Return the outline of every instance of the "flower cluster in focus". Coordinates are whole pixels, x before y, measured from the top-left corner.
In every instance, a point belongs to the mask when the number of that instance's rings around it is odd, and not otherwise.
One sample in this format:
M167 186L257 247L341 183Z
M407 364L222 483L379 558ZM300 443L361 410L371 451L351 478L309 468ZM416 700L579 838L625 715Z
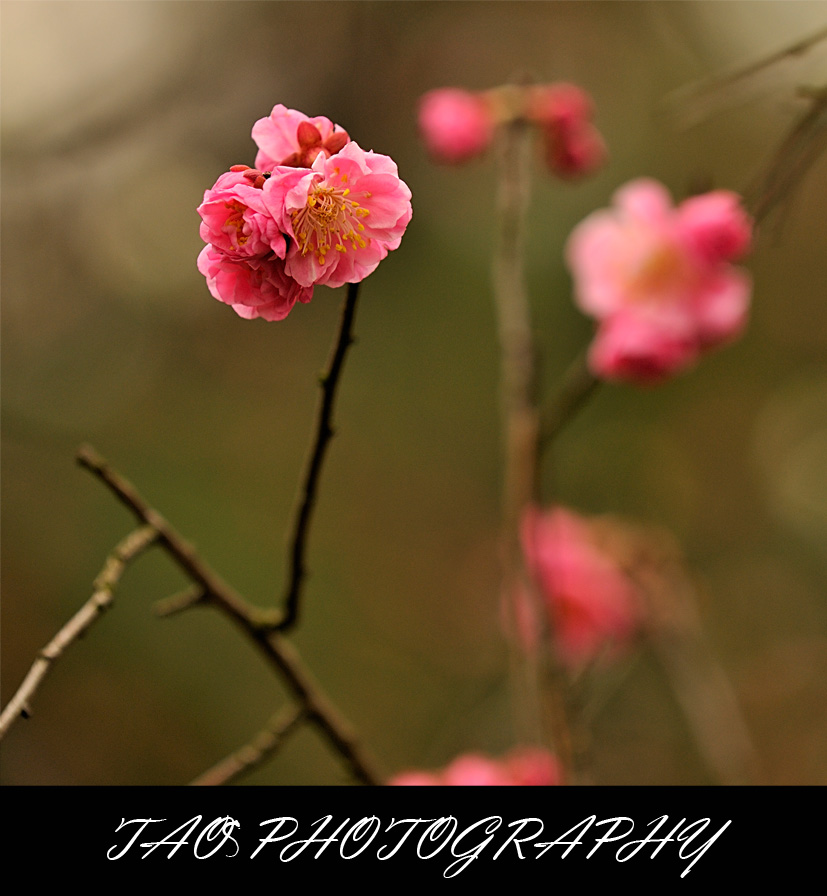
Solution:
M556 757L539 747L516 748L500 759L493 759L478 753L464 754L453 761L445 769L433 772L419 771L409 771L395 777L388 783L399 786L545 786L560 784L560 770Z
M546 613L560 660L569 668L576 669L618 650L629 643L640 626L643 602L638 589L615 557L605 549L589 520L565 508L555 507L544 512L532 506L523 514L521 538L527 568L537 585L542 608ZM533 647L537 638L528 595L519 593L515 596L518 630L526 646Z
M732 264L747 253L752 239L752 222L735 193L719 190L692 197L674 207L666 188L651 179L638 179L615 192L612 209L595 211L578 225L569 238L565 254L574 280L575 299L582 310L600 322L590 350L590 368L599 377L643 382L656 381L691 366L703 353L736 337L745 326L751 295L751 281L746 271Z
M258 147L254 166L236 165L220 176L197 209L202 219L200 235L207 244L198 257L198 268L205 277L212 296L232 307L242 318L284 319L296 302L309 302L315 285L339 286L360 281L373 271L390 250L397 248L412 215L410 190L399 177L396 164L387 156L361 149L343 130L323 116L312 118L279 104L253 127L252 136Z
M421 98L419 110L419 128L426 146L435 160L451 163L461 163L484 153L491 144L497 127L520 120L536 127L540 134L545 161L552 172L563 178L571 178L591 173L605 162L607 155L605 143L592 121L594 111L592 102L587 93L575 85L561 82L547 85L511 86L480 92L472 92L456 88L443 88L430 91Z

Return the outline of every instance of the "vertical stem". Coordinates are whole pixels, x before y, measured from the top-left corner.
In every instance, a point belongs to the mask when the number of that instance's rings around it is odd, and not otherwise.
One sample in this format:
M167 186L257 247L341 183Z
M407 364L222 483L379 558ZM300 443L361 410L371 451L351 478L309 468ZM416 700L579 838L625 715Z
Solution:
M536 406L535 355L524 269L525 220L530 188L530 134L527 124L518 118L503 128L499 150L499 177L497 228L493 270L494 291L501 355L501 398L504 459L501 548L502 554L502 599L508 615L510 662L517 732L521 739L543 742L546 727L550 728L551 738L565 773L570 766L570 740L559 676L543 674L548 660L541 635L537 652L523 649L515 613L515 595L521 591L528 595L532 630L542 632L544 626L535 587L525 568L520 543L520 521L525 508L537 500L538 486L539 413Z
M332 418L336 392L347 351L354 340L352 332L360 283L348 284L333 350L327 368L320 381L322 393L313 441L300 489L300 495L291 529L289 549L289 572L283 598L284 614L276 627L282 630L290 629L297 621L303 585L306 573L305 557L307 540L321 472L328 443L334 434Z

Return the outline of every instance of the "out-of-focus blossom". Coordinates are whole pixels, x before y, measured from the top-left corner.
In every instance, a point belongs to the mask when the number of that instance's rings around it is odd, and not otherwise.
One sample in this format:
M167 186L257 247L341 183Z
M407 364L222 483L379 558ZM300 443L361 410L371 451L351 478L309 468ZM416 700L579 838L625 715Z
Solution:
M296 110L290 109L281 104L276 104L268 117L260 119L252 126L252 137L259 148L254 166L261 171L269 171L277 166L310 167L320 153L328 157L342 149L349 140L348 133L323 116L311 118Z
M483 153L491 143L494 130L494 123L490 107L484 95L455 88L443 88L428 92L421 98L419 108L419 128L428 151L438 160L451 163L463 162Z
M265 197L282 229L290 238L285 267L287 273L303 286L322 284L333 287L358 282L372 272L389 251L397 248L412 215L410 190L399 177L396 164L388 156L362 150L355 142L351 142L333 156L318 155L310 169L281 167L275 169L265 186Z
M627 644L639 627L642 601L636 587L614 558L602 548L586 519L560 506L543 512L533 506L524 513L521 529L522 545L527 567L535 582L562 662L571 668L578 668ZM516 594L517 617L522 636L530 648L537 635L528 622L532 617L525 612L528 595Z
M200 229L201 238L216 249L230 255L263 257L272 253L283 259L286 251L286 242L272 213L265 203L262 189L254 186L255 179L260 175L256 170L253 178L246 176L243 170L232 170L220 176L213 187L205 192L203 201L197 209L202 218ZM243 166L233 166L239 169Z
M284 261L275 255L253 258L228 255L208 245L200 253L197 263L198 269L206 278L209 291L217 299L232 307L239 316L247 319L262 318L269 321L283 320L297 302L308 303L312 297L314 288L301 286L285 272Z
M434 158L442 162L459 163L482 154L491 144L497 126L520 122L531 124L540 131L546 161L552 172L563 178L573 178L591 173L606 161L607 153L605 143L592 122L594 108L590 96L576 85L561 83L531 86L510 85L481 92L471 92L456 88L444 88L428 92L420 99L419 114L420 132L427 148Z
M542 747L522 747L514 749L500 759L493 759L479 753L464 754L449 764L445 769L433 772L413 771L401 773L390 781L390 785L415 786L420 785L443 786L519 786L523 785L540 786L556 785L560 783L560 769L556 758Z
M721 190L690 198L674 208L667 190L655 180L642 179L631 182L614 194L612 208L594 212L574 229L566 246L566 258L574 280L575 300L582 310L599 320L598 330L590 351L590 367L597 376L643 382L658 380L692 365L703 352L738 337L745 324L750 303L751 281L746 271L732 264L749 250L753 225L736 194Z
M562 82L530 89L528 118L540 126L543 136L546 161L552 171L562 178L573 178L590 174L606 161L607 151L604 140L592 122L594 108L590 95L575 85Z

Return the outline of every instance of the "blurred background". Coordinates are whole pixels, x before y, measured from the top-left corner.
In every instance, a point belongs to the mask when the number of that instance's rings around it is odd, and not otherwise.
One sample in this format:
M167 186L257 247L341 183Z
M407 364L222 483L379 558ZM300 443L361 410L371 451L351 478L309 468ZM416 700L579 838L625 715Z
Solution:
M561 248L570 229L632 176L656 176L681 197L698 181L743 191L762 176L780 140L806 110L795 89L827 81L824 43L690 109L674 91L772 52L827 25L827 3L775 2L3 2L2 7L2 703L15 692L38 651L86 599L107 552L132 528L132 518L73 458L78 444L91 441L251 601L272 606L283 588L286 529L315 415L318 373L326 362L343 295L323 288L281 323L246 322L210 296L195 266L202 192L232 164L254 162L250 126L278 103L339 122L361 146L392 156L413 193L414 216L403 243L362 286L356 344L347 362L311 540L304 616L294 639L306 662L388 771L442 766L461 751L505 752L515 741L496 588L500 482L497 346L489 281L495 185L491 158L456 169L432 164L416 136L416 105L422 92L445 85L482 90L526 73L538 81L571 80L591 91L612 161L580 185L555 182L538 164L530 215L528 273L548 395L593 329L572 304ZM753 317L744 339L658 389L605 386L562 436L554 453L557 498L585 513L611 512L674 532L698 581L705 631L741 702L768 783L827 784L827 170L822 156L763 226L750 265L755 281ZM35 698L33 719L17 724L2 744L2 784L184 784L255 734L285 699L280 683L232 626L209 609L156 620L151 605L185 584L170 562L153 550L126 573L112 610L61 660ZM603 673L592 725L595 779L611 784L699 784L712 782L660 666L645 648ZM340 761L306 728L245 783L347 783Z

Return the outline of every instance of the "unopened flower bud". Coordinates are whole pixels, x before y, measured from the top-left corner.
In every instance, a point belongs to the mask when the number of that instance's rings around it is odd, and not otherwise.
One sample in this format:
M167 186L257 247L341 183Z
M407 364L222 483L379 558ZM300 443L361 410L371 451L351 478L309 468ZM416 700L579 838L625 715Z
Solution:
M455 88L445 88L431 91L421 98L419 110L419 125L421 134L428 150L438 160L451 163L463 162L483 153L491 143L493 132L493 119L487 102L482 95Z

